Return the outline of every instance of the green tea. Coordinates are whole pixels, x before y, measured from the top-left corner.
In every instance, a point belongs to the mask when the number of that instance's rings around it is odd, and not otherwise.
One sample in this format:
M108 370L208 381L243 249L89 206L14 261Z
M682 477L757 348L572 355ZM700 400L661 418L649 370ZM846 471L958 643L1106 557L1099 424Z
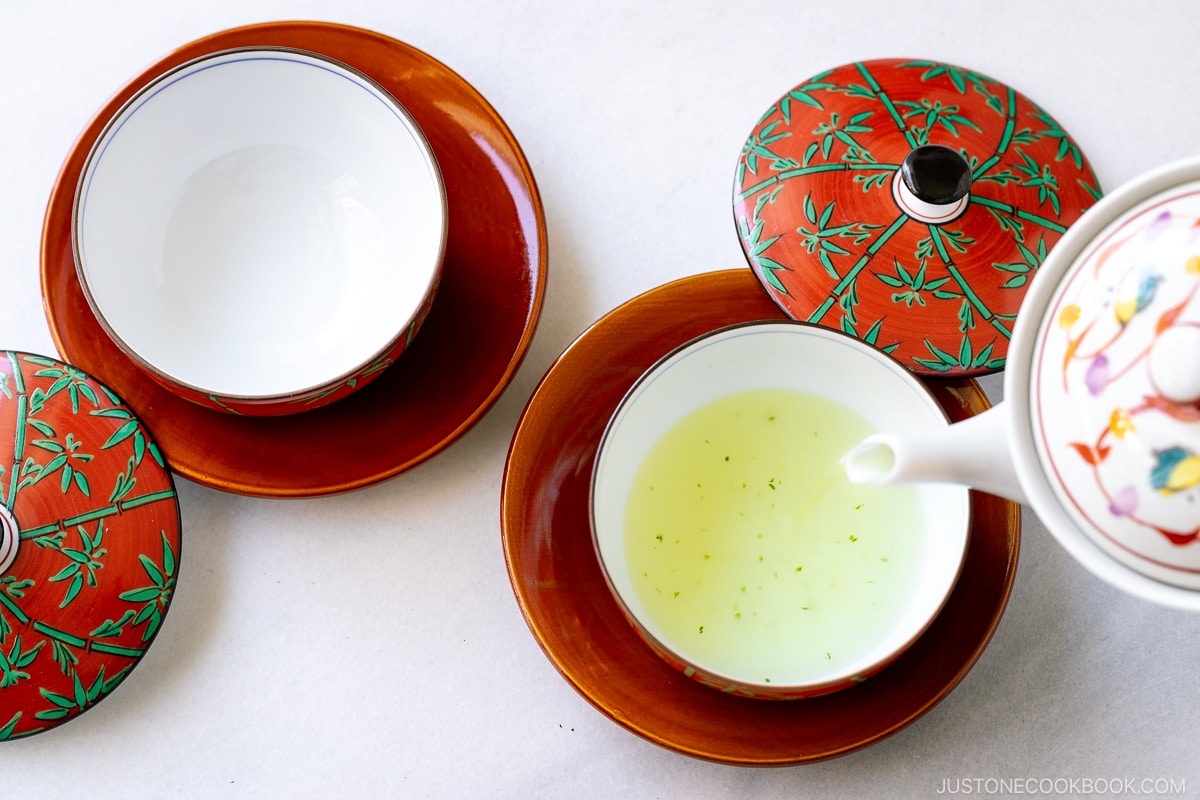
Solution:
M863 417L822 397L790 390L759 390L727 396L700 408L681 420L656 443L637 472L627 506L624 535L628 564L640 599L668 642L710 669L744 680L795 683L848 666L863 655L898 620L915 587L915 575L922 547L922 521L917 493L914 487L875 487L849 484L838 459L874 430Z

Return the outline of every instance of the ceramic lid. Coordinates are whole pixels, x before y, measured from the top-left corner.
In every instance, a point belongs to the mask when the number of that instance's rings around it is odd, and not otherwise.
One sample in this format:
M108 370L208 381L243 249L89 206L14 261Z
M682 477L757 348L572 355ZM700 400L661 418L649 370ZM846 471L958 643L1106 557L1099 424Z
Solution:
M112 392L86 374L55 359L0 350L0 449L7 454L0 459L0 740L15 739L50 729L78 716L113 691L136 666L155 637L172 598L180 556L180 519L173 480L153 439L136 415Z
M1193 178L1162 189L1129 208L1097 234L1067 268L1041 318L1040 332L1032 353L1030 386L1033 437L1049 482L1063 507L1095 542L1119 560L1160 581L1200 590L1200 296L1200 180Z
M1058 238L1100 195L1100 187L1083 153L1061 125L1024 95L976 71L925 60L888 59L852 63L821 73L796 86L769 108L748 137L737 166L733 198L736 226L749 264L775 302L791 317L839 329L889 352L919 374L978 375L1003 368L1014 321L1029 282Z

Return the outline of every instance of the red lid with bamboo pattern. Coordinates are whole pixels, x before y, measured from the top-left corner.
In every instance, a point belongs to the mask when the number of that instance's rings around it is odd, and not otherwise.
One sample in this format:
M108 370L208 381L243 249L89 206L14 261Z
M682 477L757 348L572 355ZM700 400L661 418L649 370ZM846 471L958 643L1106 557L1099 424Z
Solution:
M734 191L735 220L745 255L768 293L788 316L844 331L889 352L919 374L972 375L1003 369L1013 324L1030 279L1067 227L1101 196L1099 184L1079 146L1056 121L1024 95L980 73L931 61L891 59L853 63L819 74L792 89L766 111L746 141L738 163Z
M153 439L136 415L106 387L77 369L50 358L0 350L0 742L48 730L78 716L113 691L139 662L158 631L173 595L180 556L180 518L173 480Z

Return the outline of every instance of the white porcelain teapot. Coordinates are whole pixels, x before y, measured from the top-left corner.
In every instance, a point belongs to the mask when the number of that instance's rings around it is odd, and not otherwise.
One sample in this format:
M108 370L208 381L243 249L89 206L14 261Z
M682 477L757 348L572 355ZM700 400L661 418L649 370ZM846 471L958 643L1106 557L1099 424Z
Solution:
M1163 166L1119 188L1087 211L1049 253L1024 299L1009 348L1002 402L983 414L928 435L873 435L849 453L844 462L851 481L876 483L930 481L961 483L1029 505L1068 552L1101 578L1134 595L1169 606L1200 610L1200 158Z

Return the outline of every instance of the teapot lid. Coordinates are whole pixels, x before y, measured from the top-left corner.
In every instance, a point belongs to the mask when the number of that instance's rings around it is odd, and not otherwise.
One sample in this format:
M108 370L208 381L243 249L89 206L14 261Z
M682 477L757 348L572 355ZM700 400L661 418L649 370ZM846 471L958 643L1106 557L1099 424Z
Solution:
M976 375L1004 368L1014 321L1031 278L1062 233L1101 196L1099 184L1080 148L1059 123L1025 96L985 75L957 66L925 60L882 59L849 64L818 74L793 88L769 108L750 133L737 164L733 198L735 219L744 254L773 301L791 317L844 331L892 354L916 373L931 375Z
M78 716L112 692L137 665L155 637L172 598L179 561L181 524L173 479L151 434L125 403L91 376L52 358L0 350L0 450L8 454L0 460L0 742L51 729Z
M1200 163L1159 171L1108 197L1078 233L1089 241L1077 249L1075 232L1061 255L1070 262L1049 268L1043 278L1054 284L1048 304L1022 311L1038 329L1028 366L1031 426L1035 447L1049 485L1076 525L1112 557L1160 581L1200 591L1200 296ZM1040 285L1030 301L1045 294Z

